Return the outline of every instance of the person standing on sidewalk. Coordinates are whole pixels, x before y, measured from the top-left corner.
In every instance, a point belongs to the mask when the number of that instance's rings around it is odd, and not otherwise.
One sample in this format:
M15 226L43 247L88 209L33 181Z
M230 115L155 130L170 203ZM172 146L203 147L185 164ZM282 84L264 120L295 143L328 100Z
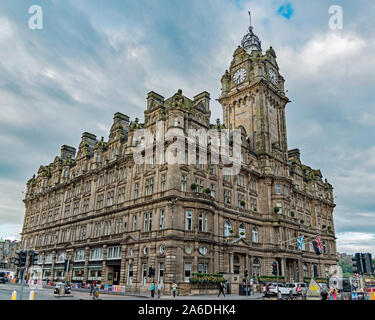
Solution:
M218 297L219 297L221 293L222 293L225 298L224 288L224 284L221 282L220 281L219 288L219 292Z
M250 283L250 296L253 295L254 295L254 282L253 278L250 278L249 285Z
M159 281L158 284L157 288L158 292L158 297L159 299L161 295L162 287L163 287L161 281Z
M151 297L154 298L155 292L155 284L153 281L150 288L151 292Z
M173 281L172 288L173 297L176 298L177 284L174 282Z

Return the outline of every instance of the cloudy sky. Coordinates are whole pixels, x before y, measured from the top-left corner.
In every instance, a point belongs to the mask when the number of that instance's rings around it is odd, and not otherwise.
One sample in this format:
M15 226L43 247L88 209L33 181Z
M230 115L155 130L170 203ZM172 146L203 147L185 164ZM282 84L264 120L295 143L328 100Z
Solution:
M0 238L18 238L22 225L24 210L22 199L26 181L37 171L40 165L51 163L63 144L78 146L82 132L87 131L107 138L113 115L117 111L143 119L147 93L152 90L166 97L173 95L180 87L189 98L206 89L211 95L212 122L221 116L221 106L214 100L220 95L220 79L248 27L248 10L252 10L254 30L260 37L264 51L272 45L276 52L281 73L285 76L288 96L292 101L287 108L288 139L289 149L300 147L302 162L322 170L323 175L334 185L336 198L335 222L339 251L351 253L357 251L375 252L375 145L374 136L375 112L372 94L375 87L375 3L371 0L346 1L342 0L291 1L277 0L252 1L232 0L116 0L39 0L27 1L1 0L0 8ZM29 7L36 4L43 8L43 30L29 29ZM343 12L343 29L331 30L328 23L331 16L328 11L331 5L341 5Z

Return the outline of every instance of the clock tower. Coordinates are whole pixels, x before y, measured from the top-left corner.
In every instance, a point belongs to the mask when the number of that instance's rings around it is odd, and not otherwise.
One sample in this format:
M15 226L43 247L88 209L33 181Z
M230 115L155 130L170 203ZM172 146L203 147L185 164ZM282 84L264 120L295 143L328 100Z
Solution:
M221 79L222 87L222 93L218 100L223 107L223 118L226 128L231 129L240 128L247 138L253 151L259 155L269 155L277 153L279 160L287 161L288 153L285 114L285 107L289 101L284 92L284 78L280 75L275 50L271 46L266 52L262 52L261 42L250 25L240 45L234 52L232 61L228 71L227 69Z

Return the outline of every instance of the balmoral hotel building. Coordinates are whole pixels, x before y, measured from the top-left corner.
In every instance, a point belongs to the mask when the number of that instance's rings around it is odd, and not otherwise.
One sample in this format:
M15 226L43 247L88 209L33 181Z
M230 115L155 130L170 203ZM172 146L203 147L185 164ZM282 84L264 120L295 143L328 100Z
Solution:
M26 209L22 234L22 247L39 251L41 276L53 280L65 277L73 282L89 283L95 280L103 284L120 284L136 290L149 290L148 268L155 267L155 281L163 280L167 292L173 280L181 285L188 282L193 272L222 273L235 290L242 281L245 268L253 275L272 275L272 261L278 260L282 275L289 281L300 281L305 277L325 277L329 267L337 262L333 215L334 204L333 189L319 171L301 163L299 149L288 150L285 112L288 101L284 91L284 79L279 72L275 51L271 47L264 54L259 40L250 26L241 43L234 52L231 64L221 79L222 93L218 100L223 107L223 123L210 124L209 93L203 92L190 99L182 94L181 90L167 99L154 92L149 92L143 124L136 119L132 122L122 113L115 113L108 140L99 139L93 134L84 132L78 149L65 145L61 147L61 153L48 166L41 166L36 176L29 180L24 201ZM179 164L157 163L153 160L141 165L135 164L133 154L136 144L133 136L137 129L144 128L155 132L157 121L165 121L165 130L172 128L189 129L240 129L242 137L241 168L238 175L223 175L223 164L210 164L210 141L199 141L208 151L208 163ZM314 251L311 240L318 234L324 243L324 253L318 257ZM294 239L303 234L305 239L305 244L301 251ZM71 260L68 274L64 275L64 262L69 256Z

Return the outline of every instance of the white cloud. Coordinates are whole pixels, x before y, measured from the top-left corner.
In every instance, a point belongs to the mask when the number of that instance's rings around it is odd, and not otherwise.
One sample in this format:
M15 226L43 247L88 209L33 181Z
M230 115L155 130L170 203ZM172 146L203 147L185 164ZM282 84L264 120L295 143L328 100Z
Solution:
M373 233L351 232L347 232L341 233L336 234L337 238L337 248L338 252L343 253L348 253L352 254L360 252L364 253L368 252L375 256L375 250L374 246L375 234Z

